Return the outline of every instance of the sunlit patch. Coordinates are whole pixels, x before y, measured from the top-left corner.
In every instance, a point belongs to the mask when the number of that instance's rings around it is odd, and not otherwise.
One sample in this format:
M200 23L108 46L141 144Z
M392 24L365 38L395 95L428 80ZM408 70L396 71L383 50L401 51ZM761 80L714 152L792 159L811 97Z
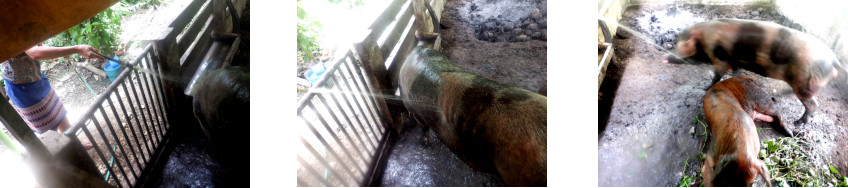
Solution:
M32 171L30 166L25 163L22 159L22 157L9 150L5 150L4 152L0 152L0 166L4 170L0 170L0 182L3 182L3 187L39 187L35 180L34 175Z

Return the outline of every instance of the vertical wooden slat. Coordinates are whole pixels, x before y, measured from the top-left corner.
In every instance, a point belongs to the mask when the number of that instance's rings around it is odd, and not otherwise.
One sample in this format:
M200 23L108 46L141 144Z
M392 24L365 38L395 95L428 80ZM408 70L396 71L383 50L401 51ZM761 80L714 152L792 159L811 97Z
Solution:
M400 16L395 20L396 24L390 30L384 31L389 33L388 38L384 42L381 47L381 52L383 56L388 57L397 44L399 40L401 34L403 34L404 29L408 26L412 18L413 8L411 3L407 3L404 7L405 7L404 11L400 13Z
M410 26L405 34L401 43L399 48L395 53L390 65L388 69L389 78L388 78L391 85L389 87L391 91L395 91L398 87L397 82L399 75L399 71L401 66L409 53L415 45L415 38L414 34L415 28ZM417 24L414 19L411 24Z

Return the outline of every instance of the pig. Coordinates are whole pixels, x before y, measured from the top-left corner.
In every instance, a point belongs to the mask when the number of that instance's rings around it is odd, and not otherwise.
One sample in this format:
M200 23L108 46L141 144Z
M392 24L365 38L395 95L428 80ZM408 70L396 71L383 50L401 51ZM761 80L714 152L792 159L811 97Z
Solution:
M229 66L212 71L203 78L198 85L197 91L193 100L194 114L200 124L203 131L210 141L214 144L225 149L229 149L243 147L249 143L249 139L245 138L249 135L249 104L250 92L249 94L250 83L249 68L242 66Z
M546 115L547 101L545 96L520 88L507 86L476 75L453 65L447 56L433 49L422 46L418 46L413 49L403 63L399 73L399 85L401 97L404 105L413 118L425 131L434 130L440 140L463 161L475 170L499 175L508 186L546 186L547 167L546 169L547 134Z
M714 68L715 72L711 85L716 83L725 73L741 68L765 76L786 81L791 87L806 109L804 113L794 124L809 123L817 107L816 94L841 72L847 72L837 59L835 54L820 40L808 34L770 22L735 19L716 19L689 26L678 35L674 54L680 57L693 57L697 59L709 59ZM664 62L681 63L682 60L668 55Z
M744 76L735 76L720 82L708 89L703 99L703 104L706 122L708 123L711 136L710 147L703 166L701 170L704 178L704 186L751 186L757 175L762 176L767 185L771 186L768 170L762 161L758 159L757 155L760 148L760 142L754 120L767 122L779 132L789 136L793 136L790 125L784 124L780 115L775 112L771 96L755 78Z
M537 92L540 94L546 96L547 92L547 84L545 83L542 88L539 88L541 89Z

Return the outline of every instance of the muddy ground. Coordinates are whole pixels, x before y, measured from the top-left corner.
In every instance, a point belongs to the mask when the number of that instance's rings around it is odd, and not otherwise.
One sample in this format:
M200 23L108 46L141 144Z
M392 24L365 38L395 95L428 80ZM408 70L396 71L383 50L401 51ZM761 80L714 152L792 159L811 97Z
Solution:
M446 53L454 64L459 67L486 78L504 84L518 87L537 92L547 81L547 44L546 37L529 39L525 42L506 42L509 41L492 42L478 38L479 29L488 31L506 29L502 25L528 22L528 26L523 29L536 27L537 32L547 28L540 25L542 21L546 22L547 8L547 0L537 1L512 0L495 2L488 0L458 0L446 2L440 23L442 34L442 51ZM532 19L535 8L541 15L541 19ZM519 37L515 35L504 32L502 38ZM487 28L486 24L495 26Z
M678 186L682 176L697 177L703 162L700 158L701 148L706 140L705 136L697 136L705 131L703 127L692 122L695 117L703 120L702 103L703 96L713 76L712 66L707 65L663 64L664 49L669 48L680 29L703 20L727 17L771 21L804 31L799 25L793 23L768 7L683 5L679 6L633 6L626 9L620 23L647 35L652 41L646 41L619 28L614 42L615 62L611 63L599 95L598 186ZM794 125L796 133L802 133L814 141L813 151L819 153L842 173L848 171L848 140L840 139L848 135L843 117L848 117L848 103L846 85L837 81L830 84L818 94L819 109L810 124ZM804 113L804 108L791 89L784 81L763 77L747 71L739 71L723 77L746 75L759 79L776 99L778 113L791 124ZM782 136L765 124L759 123L761 140ZM648 42L658 42L663 48L658 47ZM694 185L700 184L700 178L696 178Z
M446 2L441 22L443 50L456 66L497 82L534 91L538 91L546 82L546 56L547 52L546 31L546 1L533 1L515 0L494 2L489 0L459 0ZM422 138L421 128L414 123L407 122L408 131L401 135L391 151L380 186L503 186L502 180L496 175L473 170L455 156L438 138L432 130L426 135L427 141ZM529 29L530 33L518 33Z

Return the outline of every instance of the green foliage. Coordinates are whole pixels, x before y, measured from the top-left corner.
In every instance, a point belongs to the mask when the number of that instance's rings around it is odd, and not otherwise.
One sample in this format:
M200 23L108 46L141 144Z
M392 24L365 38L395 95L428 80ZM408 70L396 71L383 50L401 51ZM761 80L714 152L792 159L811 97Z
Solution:
M118 35L121 30L121 21L124 16L131 14L132 9L152 5L160 5L163 0L125 0L101 12L89 19L84 21L78 25L74 26L63 32L45 41L45 45L58 47L85 44L92 46L102 54L110 56L117 46L119 42Z
M839 173L832 165L829 165L829 167L832 173L836 174L838 177Z
M364 5L364 0L326 0L329 2L335 4L340 4L346 6L347 8L351 8Z
M302 8L303 4L300 0L298 0L297 9L297 18L298 16L297 24L297 44L298 60L302 60L306 62L309 62L315 59L312 52L320 51L321 47L318 41L323 26L320 21L310 15ZM350 9L365 5L365 0L326 0L327 2Z
M768 139L761 142L766 148L761 150L759 154L768 168L773 181L778 182L777 186L846 186L846 177L840 175L838 171L831 165L826 165L819 163L813 159L821 159L822 155L812 152L812 146L807 137L799 135L795 137L785 137L774 139Z
M695 118L694 116L693 123L702 125L702 126L704 129L704 133L698 134L696 134L700 136L704 136L708 135L707 125L703 122L699 120L697 116Z
M692 119L693 124L699 124L704 128L704 132L699 134L695 132L691 133L698 136L704 136L705 138L700 147L699 153L698 160L703 161L707 158L704 152L706 144L707 138L709 137L708 126L702 121L697 117L704 112L702 108L701 112ZM680 187L691 187L695 180L696 176L690 176L686 175L686 170L688 166L688 162L691 157L686 160L683 170L683 175L678 185ZM700 173L700 171L696 171L696 173L703 181L703 174ZM703 185L703 182L700 183Z
M158 5L162 3L161 0L124 0L123 2L129 5L135 5L140 4L143 6L154 5Z
M301 8L301 4L302 3L298 2L297 13L298 18L297 23L297 28L298 32L297 37L297 51L302 54L304 62L309 62L316 58L311 53L320 49L318 42L319 33L320 33L322 25L318 20L308 15L305 10Z
M688 164L689 159L688 157L684 164L683 172L684 174L682 178L679 183L679 187L691 187L690 184L694 181L694 177L687 176L685 173L689 163Z
M101 12L89 19L84 21L78 25L72 27L56 36L45 41L45 44L49 46L69 46L81 44L86 44L91 46L98 50L101 54L111 54L113 49L117 47L118 40L117 39L118 34L121 30L121 19L126 15L131 13L127 9L127 5L121 2L116 5Z

